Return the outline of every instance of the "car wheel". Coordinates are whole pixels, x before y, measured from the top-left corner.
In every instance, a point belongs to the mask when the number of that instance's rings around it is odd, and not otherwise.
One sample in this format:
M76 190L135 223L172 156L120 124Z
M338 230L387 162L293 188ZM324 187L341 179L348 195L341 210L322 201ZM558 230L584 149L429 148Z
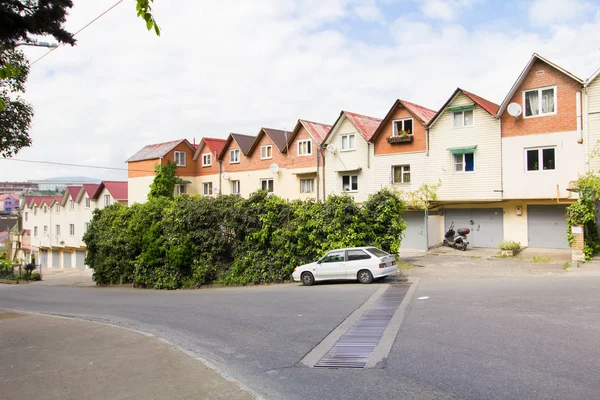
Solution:
M314 282L314 276L309 272L303 272L301 276L301 280L304 286L311 286Z
M368 284L372 283L373 279L373 276L371 272L367 270L362 270L358 272L357 277L360 283L367 284Z

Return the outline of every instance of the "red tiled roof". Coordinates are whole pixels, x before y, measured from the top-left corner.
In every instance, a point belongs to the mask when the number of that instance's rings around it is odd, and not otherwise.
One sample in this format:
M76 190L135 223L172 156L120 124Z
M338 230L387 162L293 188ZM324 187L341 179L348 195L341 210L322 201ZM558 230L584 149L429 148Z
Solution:
M100 188L100 184L83 184L83 188L90 198L95 198L99 188Z
M477 104L486 110L490 114L493 116L496 116L498 112L500 106L492 102L474 94L465 90L461 89L462 92Z
M75 200L76 200L81 189L81 186L67 186L67 191L72 199Z
M168 142L148 145L144 147L129 158L126 162L131 162L147 160L155 159L163 157L170 151L182 142L186 142L191 148L195 147L185 139L179 139L179 140Z
M299 119L300 122L314 139L320 144L321 144L331 129L330 125L323 124L305 120Z
M426 125L436 113L436 111L414 103L403 100L398 100L402 105L415 115Z
M115 200L128 200L128 181L103 181L99 186L106 188ZM97 194L99 194L101 190L99 187Z
M217 156L218 159L226 143L226 139L214 138L203 138L204 143L208 146L211 151L216 152Z
M359 132L366 139L364 140L370 141L375 132L379 126L382 120L380 119L346 111L342 111Z

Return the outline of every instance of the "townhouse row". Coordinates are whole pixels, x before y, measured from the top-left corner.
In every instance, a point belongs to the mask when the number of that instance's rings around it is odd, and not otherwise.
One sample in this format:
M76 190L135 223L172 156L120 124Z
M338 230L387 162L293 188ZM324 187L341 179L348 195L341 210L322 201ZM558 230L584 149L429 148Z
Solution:
M24 262L31 262L31 255L35 256L36 263L41 264L43 268L87 268L85 262L86 246L82 239L89 226L95 209L101 209L114 203L128 205L128 195L127 182L111 181L104 181L99 184L84 184L80 186L68 186L62 196L25 196L21 204L23 223L23 238L22 245Z
M314 198L320 200L330 194L348 192L360 203L382 187L394 187L408 193L416 191L424 184L439 185L436 198L425 211L411 204L405 215L408 226L401 248L426 249L442 242L445 229L450 223L472 229L469 239L473 247L497 247L501 240L516 240L523 246L546 248L569 248L566 236L565 207L578 199L574 183L582 173L600 169L600 160L592 156L600 134L600 80L598 72L585 81L535 53L500 105L460 88L456 89L441 108L437 111L403 100L396 100L383 119L343 111L332 125L299 120L291 131L262 128L255 137L231 132L226 139L203 138L198 145L182 140L147 146L127 160L130 202L146 201L156 164L175 163L181 181L176 193L199 193L203 195L238 194L245 196L258 189L265 189L285 198L296 199Z

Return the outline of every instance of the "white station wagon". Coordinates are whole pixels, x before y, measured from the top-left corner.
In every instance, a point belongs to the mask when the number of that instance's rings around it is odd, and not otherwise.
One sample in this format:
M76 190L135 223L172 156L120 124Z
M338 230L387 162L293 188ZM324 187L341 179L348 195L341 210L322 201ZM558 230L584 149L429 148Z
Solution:
M371 283L374 279L383 278L397 274L397 265L394 257L388 253L375 247L357 247L330 251L326 255L316 262L300 266L294 269L293 276L294 281L300 281L307 286L312 285L315 281L334 280L357 280L362 283L366 284Z

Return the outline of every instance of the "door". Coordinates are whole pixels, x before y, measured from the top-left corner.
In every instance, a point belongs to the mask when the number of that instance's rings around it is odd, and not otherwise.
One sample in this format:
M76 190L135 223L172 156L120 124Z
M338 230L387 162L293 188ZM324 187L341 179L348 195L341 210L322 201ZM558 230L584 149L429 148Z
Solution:
M467 239L470 247L497 248L500 242L503 238L503 209L499 208L475 208L471 209L445 209L445 231L454 221L455 230L462 228L469 228L471 231Z
M53 250L52 253L52 268L60 268L60 255L58 250Z
M351 279L355 279L359 270L364 269L368 269L374 265L374 261L373 261L371 256L362 250L358 249L351 250L346 250L346 273L347 277Z
M48 266L48 254L47 250L41 250L41 257L40 264L42 268L47 268Z
M85 251L78 251L80 250L76 251L76 263L75 267L79 269L85 269Z
M528 205L527 210L528 234L528 246L535 248L569 248L568 241L566 235L567 230L566 217L566 206L562 205Z
M72 268L72 264L71 257L72 256L70 252L65 251L64 253L63 251L63 268Z
M403 218L407 224L406 230L404 232L401 242L401 249L412 249L427 250L427 241L425 225L425 217L424 212L414 211L410 211L403 214Z
M326 256L321 259L316 269L316 275L318 279L342 279L346 277L345 256L344 250L337 250L335 251L329 252Z

